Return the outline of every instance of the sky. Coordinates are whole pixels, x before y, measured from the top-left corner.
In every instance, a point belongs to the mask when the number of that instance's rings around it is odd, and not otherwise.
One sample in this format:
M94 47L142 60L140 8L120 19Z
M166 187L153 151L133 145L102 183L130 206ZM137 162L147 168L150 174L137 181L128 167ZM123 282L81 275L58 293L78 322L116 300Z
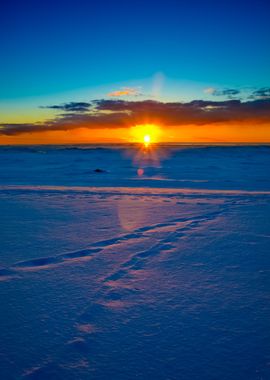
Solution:
M103 142L133 142L132 130L136 127L145 133L148 125L160 129L160 140L171 142L270 142L270 4L268 0L244 1L157 1L119 1L26 1L11 0L2 4L0 16L0 144L78 143Z

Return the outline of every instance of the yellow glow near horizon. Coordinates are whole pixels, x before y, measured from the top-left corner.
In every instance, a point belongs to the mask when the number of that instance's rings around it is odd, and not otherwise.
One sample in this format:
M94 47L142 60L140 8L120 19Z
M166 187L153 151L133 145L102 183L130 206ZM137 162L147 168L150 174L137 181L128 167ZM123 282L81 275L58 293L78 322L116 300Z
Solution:
M151 143L155 143L160 141L161 131L159 127L157 125L153 124L141 124L130 128L131 141L133 142L137 142L142 143L147 147Z
M151 140L151 136L149 135L145 135L144 138L144 143L146 147L150 144Z
M155 143L208 143L212 144L221 143L257 143L268 144L270 141L270 123L264 123L248 122L244 122L233 122L215 123L203 125L190 124L177 126L159 126L159 124L139 124L131 127L111 128L104 126L104 128L79 128L68 130L59 130L22 133L11 135L5 135L0 133L0 145L26 145L73 144L110 143L128 143L133 142L141 144L145 147L145 142L144 137L150 135L150 144L147 148L154 147Z

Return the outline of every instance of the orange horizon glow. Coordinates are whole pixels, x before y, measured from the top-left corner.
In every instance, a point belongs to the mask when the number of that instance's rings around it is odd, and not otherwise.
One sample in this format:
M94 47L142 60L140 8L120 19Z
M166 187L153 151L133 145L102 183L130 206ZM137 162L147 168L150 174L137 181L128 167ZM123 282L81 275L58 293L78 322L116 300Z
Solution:
M236 123L221 123L202 125L184 125L177 127L163 126L155 124L149 124L145 123L129 127L115 128L78 128L70 130L63 130L39 132L25 133L14 135L0 135L0 145L57 145L103 143L148 143L185 143L228 144L232 143L241 144L250 143L259 144L270 143L270 124Z

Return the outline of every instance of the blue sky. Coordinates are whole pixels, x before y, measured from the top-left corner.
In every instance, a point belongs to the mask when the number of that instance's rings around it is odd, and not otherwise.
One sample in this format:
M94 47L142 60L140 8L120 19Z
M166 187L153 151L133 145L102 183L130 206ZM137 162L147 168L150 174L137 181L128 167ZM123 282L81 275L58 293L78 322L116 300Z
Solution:
M51 95L83 88L115 84L131 81L142 81L160 72L170 79L198 82L231 86L265 86L270 77L270 51L269 47L270 25L269 21L270 7L267 1L140 1L41 1L11 1L2 5L0 20L2 58L0 62L0 99L9 99Z

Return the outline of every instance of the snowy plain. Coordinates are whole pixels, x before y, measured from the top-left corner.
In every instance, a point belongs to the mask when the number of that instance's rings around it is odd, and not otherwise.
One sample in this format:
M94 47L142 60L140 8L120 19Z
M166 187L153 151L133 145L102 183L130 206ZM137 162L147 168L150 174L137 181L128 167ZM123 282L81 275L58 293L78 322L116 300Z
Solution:
M270 307L269 303L270 205L270 146L160 146L148 149L132 145L56 147L0 147L0 234L1 238L0 255L0 378L6 380L28 379L83 380L93 379L208 380L270 379Z

